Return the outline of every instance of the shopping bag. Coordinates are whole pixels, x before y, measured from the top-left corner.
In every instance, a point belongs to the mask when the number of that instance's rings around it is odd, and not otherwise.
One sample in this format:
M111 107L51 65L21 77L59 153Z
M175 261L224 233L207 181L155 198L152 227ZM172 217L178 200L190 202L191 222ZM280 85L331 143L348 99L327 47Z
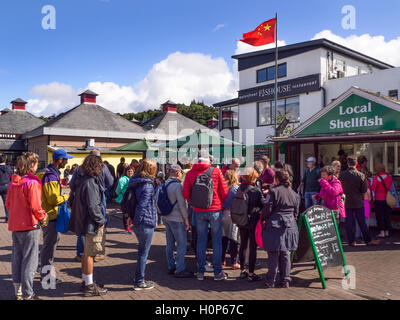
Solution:
M265 247L263 247L262 230L263 232L261 220L258 220L255 231L255 236L256 242L259 247L259 248L263 249Z
M56 224L56 231L62 233L67 233L68 231L68 226L70 218L70 213L67 207L67 203L65 200L65 202L59 205L58 208L58 214Z

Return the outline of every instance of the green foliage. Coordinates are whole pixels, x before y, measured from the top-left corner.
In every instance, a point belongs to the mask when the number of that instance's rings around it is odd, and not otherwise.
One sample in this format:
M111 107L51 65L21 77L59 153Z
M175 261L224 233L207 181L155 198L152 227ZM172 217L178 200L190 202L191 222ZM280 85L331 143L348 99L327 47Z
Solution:
M205 105L204 102L200 102L193 100L189 106L182 104L178 104L177 111L181 114L205 126L207 125L207 120L213 118L218 119L218 109L214 108L215 107ZM130 121L134 118L140 122L142 122L144 118L148 120L162 113L162 109L153 109L135 113L118 114Z

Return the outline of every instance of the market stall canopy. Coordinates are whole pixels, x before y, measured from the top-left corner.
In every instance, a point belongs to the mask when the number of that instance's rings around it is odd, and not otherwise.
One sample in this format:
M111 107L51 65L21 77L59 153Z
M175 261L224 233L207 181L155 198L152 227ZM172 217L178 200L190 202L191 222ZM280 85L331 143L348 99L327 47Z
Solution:
M152 146L154 143L147 141L149 140L143 139L118 147L114 148L111 150L120 151L138 151L143 152L153 148L152 147Z

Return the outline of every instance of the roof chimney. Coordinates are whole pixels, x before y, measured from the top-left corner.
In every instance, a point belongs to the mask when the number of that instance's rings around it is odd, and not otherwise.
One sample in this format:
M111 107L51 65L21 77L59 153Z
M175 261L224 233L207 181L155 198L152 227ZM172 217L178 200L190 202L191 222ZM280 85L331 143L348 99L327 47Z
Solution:
M82 93L79 95L81 98L81 104L89 103L94 104L96 104L96 96L98 96L99 95L90 90L86 90L86 91Z
M162 108L163 112L177 112L177 104L169 100L168 101L163 104L162 103Z
M12 110L18 110L25 111L26 108L25 107L27 103L27 102L19 98L16 99L12 101L11 102L12 106Z
M207 120L207 126L208 128L212 128L214 127L218 124L218 120L214 118L210 118L212 119Z

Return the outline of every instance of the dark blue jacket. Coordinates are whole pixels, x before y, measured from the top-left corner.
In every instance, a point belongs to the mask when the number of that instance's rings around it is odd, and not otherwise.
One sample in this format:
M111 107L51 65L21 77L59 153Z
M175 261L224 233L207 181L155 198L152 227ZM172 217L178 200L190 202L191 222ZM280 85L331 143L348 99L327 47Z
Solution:
M13 173L13 171L10 166L6 165L0 165L0 186L8 186L10 183L10 177Z
M157 212L155 198L155 194L154 179L150 177L142 177L137 174L135 174L130 180L128 188L133 187L135 188L135 192L137 203L135 210L135 215L133 223L136 226L141 224L145 224L146 226L155 228L157 220Z

